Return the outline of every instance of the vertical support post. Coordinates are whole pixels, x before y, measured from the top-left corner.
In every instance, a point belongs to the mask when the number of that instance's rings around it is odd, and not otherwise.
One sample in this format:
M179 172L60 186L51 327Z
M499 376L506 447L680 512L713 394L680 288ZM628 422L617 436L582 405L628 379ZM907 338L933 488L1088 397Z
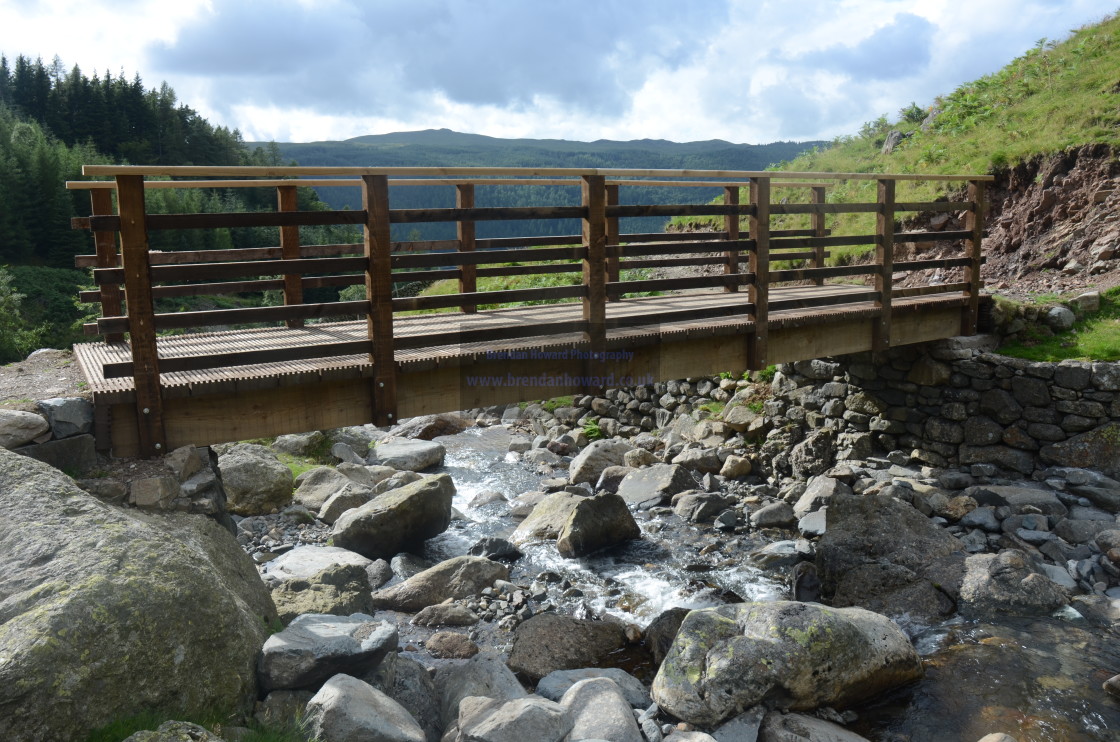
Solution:
M877 214L876 262L878 267L874 280L875 288L879 295L876 305L879 309L879 316L873 329L872 346L873 350L884 350L890 347L891 333L893 274L893 251L896 193L896 181L882 178L878 183L878 198L879 210Z
M301 253L299 226L280 226L280 243L282 259L287 260L300 259ZM284 305L290 305L303 304L301 274L291 274L285 273L283 277L284 283ZM277 186L277 198L278 212L296 211L298 207L298 202L296 186ZM304 326L304 321L300 319L290 319L285 321L288 328L299 328Z
M618 217L608 217L606 220L605 249L607 265L607 282L620 282L620 225ZM616 184L606 185L606 207L619 205L619 192L620 186ZM621 295L608 296L608 301L621 301Z
M811 218L811 227L814 238L822 238L826 236L825 213L812 213ZM811 188L810 203L822 206L826 201L826 195L824 186L815 186ZM814 245L813 268L825 268L825 245ZM815 285L821 286L825 283L823 277L817 277L813 279Z
M751 178L750 197L754 209L749 221L749 233L756 245L750 256L750 270L754 277L749 292L749 298L754 307L755 329L748 337L747 359L749 368L756 370L765 368L768 364L768 305L771 181L769 177Z
M606 235L606 198L605 177L597 175L582 176L581 190L583 205L588 212L582 223L582 245L587 250L583 263L582 278L586 293L583 298L582 318L586 324L586 330L589 343L589 361L584 363L585 377L585 394L595 391L590 384L591 378L599 375L597 371L603 362L602 355L606 349L606 270L605 257Z
M93 233L96 255L96 267L101 268L118 268L117 238L114 232L97 231ZM119 285L101 285L100 290L101 315L105 317L122 315L122 293ZM112 189L91 189L91 214L97 216L113 214ZM122 342L124 338L123 333L110 333L105 335L105 342L110 343Z
M730 213L725 216L725 230L729 241L738 241L740 234L739 213ZM739 272L739 254L737 248L731 248L725 254L724 275L736 276ZM724 190L724 201L726 205L737 206L740 201L739 186L726 186ZM738 292L738 283L726 285L724 289L725 294Z
M376 425L389 425L397 423L396 368L394 352L388 177L384 175L363 175L362 195L366 218L364 233L364 253L367 261L365 279L367 299L370 305L367 315L367 330L371 345L371 361L373 365L372 394L372 417Z
M968 198L972 205L965 219L965 229L972 232L968 245L969 264L965 267L964 276L969 285L968 303L962 314L961 335L974 335L977 331L980 291L982 287L981 273L982 257L982 242L986 213L986 195L984 183L977 181L969 181Z
M476 225L474 220L459 220L456 225L459 250L463 252L474 252L476 245ZM475 293L477 289L477 265L460 265L459 293ZM475 184L456 184L456 208L465 209L475 208ZM477 304L462 304L459 309L464 313L477 313Z
M134 175L118 175L116 179L120 222L120 249L125 278L125 289L133 369L139 449L141 456L149 458L166 453L166 438L163 422L159 366L155 332L143 177Z

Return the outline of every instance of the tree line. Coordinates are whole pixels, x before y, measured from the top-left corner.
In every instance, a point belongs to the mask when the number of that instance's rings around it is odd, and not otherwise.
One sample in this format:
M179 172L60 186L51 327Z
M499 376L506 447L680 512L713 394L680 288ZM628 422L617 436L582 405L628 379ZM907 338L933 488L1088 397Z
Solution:
M269 166L288 164L275 145L248 147L237 130L213 125L190 107L180 103L168 85L146 90L138 74L129 80L122 73L87 76L76 66L66 72L58 57L49 65L19 55L12 64L0 53L0 309L14 317L1 327L0 362L12 361L41 345L65 348L79 339L84 309L75 304L79 287L92 283L88 272L74 269L74 256L93 252L89 232L70 229L71 217L90 215L89 193L65 189L65 181L80 179L82 164L252 165ZM167 189L147 192L148 210L154 213L256 211L275 208L275 193L270 189L207 189L186 191ZM277 229L259 229L161 231L149 235L152 250L183 250L258 247L278 244ZM309 242L357 241L352 228L312 228L304 238ZM299 188L299 209L318 210L327 208L310 188Z

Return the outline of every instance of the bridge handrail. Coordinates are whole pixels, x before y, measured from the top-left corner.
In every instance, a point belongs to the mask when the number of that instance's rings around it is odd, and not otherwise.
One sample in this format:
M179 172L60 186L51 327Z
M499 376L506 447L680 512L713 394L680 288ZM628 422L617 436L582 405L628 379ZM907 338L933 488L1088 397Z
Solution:
M875 315L874 348L889 346L892 299L946 292L961 293L963 333L975 332L979 296L984 185L992 176L848 173L542 168L235 168L85 166L84 174L115 179L67 184L91 192L92 217L74 220L74 227L93 230L97 255L78 257L78 266L93 267L97 291L82 292L83 300L100 301L103 315L91 328L113 343L128 333L133 361L105 365L106 376L133 376L143 450L154 454L162 440L159 373L366 353L372 363L375 422L390 422L396 408L394 351L433 345L492 341L520 333L529 336L580 333L591 351L604 350L609 329L728 315L728 309L675 310L661 315L607 315L607 304L640 292L718 289L748 294L729 311L743 320L752 366L766 366L769 313L872 301ZM186 358L159 358L156 331L237 323L281 322L298 329L306 320L355 316L367 319L368 339L360 342L327 342L269 350L239 350ZM393 337L393 313L455 308L470 314L481 304L573 299L582 304L582 319L519 328ZM146 188L272 187L277 191L277 211L209 214L148 214L144 205ZM162 253L148 251L148 231L238 226L280 227L279 247ZM582 202L580 206L474 207L475 188L490 185L579 184ZM155 313L155 298L268 290L283 291L284 306ZM619 205L619 189L655 183L723 188L724 203ZM581 219L581 235L476 239L475 224L488 219ZM349 211L298 212L295 189L309 184L332 186L361 184L363 208ZM651 216L705 215L719 218L724 228L689 234L620 233L620 218ZM777 282L812 281L870 275L874 283L865 291L769 301L769 287ZM438 185L455 188L454 208L390 209L389 189L394 185ZM966 201L897 202L894 186L899 180L967 181ZM897 231L894 217L904 211L964 212L965 229L921 232ZM364 242L338 245L300 245L299 225L350 224L363 226ZM894 244L962 240L968 248L964 257L894 262ZM580 274L571 284L535 289L477 290L477 277ZM390 241L389 224L439 221L456 223L456 240ZM905 289L891 285L895 271L964 267L964 281ZM825 187L839 180L876 180L879 194L873 203L826 203ZM458 293L425 297L392 297L394 281L458 278ZM720 276L625 279L623 269L722 264ZM877 220L874 233L836 236L824 226L827 214L870 214ZM304 303L304 289L366 284L365 300ZM875 260L859 265L825 266L826 248L873 245ZM773 202L772 188L806 188L810 203ZM772 216L807 215L809 229L771 229ZM145 177L234 177L242 180L146 181ZM772 265L778 261L795 261L805 267ZM360 177L349 182L329 175Z

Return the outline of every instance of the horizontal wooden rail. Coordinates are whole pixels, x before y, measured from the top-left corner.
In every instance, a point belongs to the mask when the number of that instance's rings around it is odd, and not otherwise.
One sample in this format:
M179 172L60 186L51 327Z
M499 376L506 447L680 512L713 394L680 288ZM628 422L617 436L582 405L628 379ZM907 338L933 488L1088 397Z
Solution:
M521 262L555 260L575 260L582 259L586 248L576 247L563 247L561 248L537 248L498 250L477 250L470 252L446 252L412 255L392 255L392 265L393 269L410 268L442 267L452 265L474 265L510 262Z
M343 178L287 178L282 179L169 180L165 181L144 181L145 188L164 189L278 187L290 186L305 187L361 187L361 179ZM574 178L478 178L424 178L405 179L399 178L389 180L389 186L478 185L545 185L580 186L581 180ZM750 182L667 180L628 180L612 179L605 181L607 185L662 187L748 187ZM70 190L116 190L116 181L67 181L64 186ZM828 183L783 182L780 187L793 188L827 187Z
M292 319L318 319L334 317L365 315L369 309L369 301L342 302L228 309L154 314L154 325L157 330L162 330L269 322L280 322ZM127 317L107 317L96 321L100 333L128 331Z
M939 212L956 211L968 211L972 210L973 206L970 202L955 202L942 201L938 202L904 202L896 203L895 208L896 211Z
M287 273L331 273L343 271L362 271L365 263L363 258L343 258L313 258L286 260L268 260L241 262L170 265L151 266L151 278L152 282L199 281L220 278L275 275ZM93 270L94 282L99 285L123 283L123 269L109 268Z
M660 291L665 291L747 285L753 280L753 276L746 274L725 274L725 275L636 280L628 281L610 282L606 283L608 295L619 296L627 294Z
M819 268L804 268L777 270L771 270L770 275L771 280L775 283L823 279L864 275L868 275L878 270L876 264L839 266Z
M892 288L892 296L899 298L905 298L919 296L924 296L941 293L963 292L968 290L970 285L968 282L958 282L950 284L932 284L915 287L898 287Z
M392 302L393 312L427 310L461 306L465 302L492 304L502 304L519 302L584 297L588 290L581 283L568 286L546 287L527 289L503 290L453 294L435 296L394 298Z
M810 203L806 204L771 204L771 214L833 214L856 213L878 213L881 207L878 203Z
M822 181L845 180L876 180L961 182L965 181L992 182L995 176L983 174L954 175L934 174L823 173L817 172L669 169L580 168L385 167L227 166L164 166L84 165L81 173L86 176L112 176L125 175L181 177L263 177L280 178L304 176L352 176L379 175L405 177L431 176L436 177L458 176L467 177L519 176L526 177L544 176L577 177L597 175L608 177L747 179L770 178L780 185L782 179Z
M610 218L643 217L706 216L711 215L737 215L748 216L754 213L754 207L748 204L654 204L652 205L622 205L606 207L606 216Z

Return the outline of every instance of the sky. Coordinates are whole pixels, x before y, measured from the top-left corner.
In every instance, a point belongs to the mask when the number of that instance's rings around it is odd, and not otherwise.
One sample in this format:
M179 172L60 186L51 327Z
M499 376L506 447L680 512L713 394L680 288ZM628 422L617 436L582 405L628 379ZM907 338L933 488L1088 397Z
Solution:
M166 81L184 102L214 123L239 129L246 141L321 141L400 131L443 128L493 136L581 140L613 139L726 140L739 143L824 139L857 132L861 124L883 115L895 118L912 101L925 108L962 83L999 69L1043 38L1059 39L1120 9L1115 0L27 0L0 0L0 51L11 60L19 54L79 67L85 74L139 74L149 89Z

